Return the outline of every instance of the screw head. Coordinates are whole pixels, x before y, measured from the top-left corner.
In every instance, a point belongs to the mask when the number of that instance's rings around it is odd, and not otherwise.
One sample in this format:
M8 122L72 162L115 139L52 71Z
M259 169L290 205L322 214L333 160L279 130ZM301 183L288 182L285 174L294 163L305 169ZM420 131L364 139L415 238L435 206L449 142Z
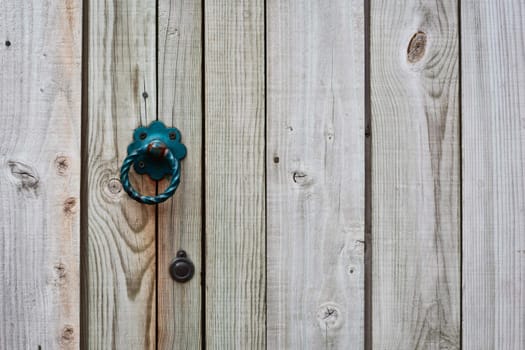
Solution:
M141 132L143 133L140 133L139 137L142 141L143 140L147 137L147 133L146 132Z
M139 168L144 168L145 166L144 162L142 161L141 160L138 164Z
M169 135L169 137L171 140L175 140L176 138L176 133L174 132L170 132Z

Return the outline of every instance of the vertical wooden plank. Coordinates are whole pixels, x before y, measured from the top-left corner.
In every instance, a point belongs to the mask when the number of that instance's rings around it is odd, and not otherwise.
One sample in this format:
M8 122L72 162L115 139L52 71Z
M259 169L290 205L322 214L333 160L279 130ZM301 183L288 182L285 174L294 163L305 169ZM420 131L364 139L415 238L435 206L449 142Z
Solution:
M188 154L182 163L181 184L173 198L159 206L158 227L158 334L158 349L201 349L201 274L202 218L202 112L202 5L200 1L160 0L158 11L158 55L159 119L178 128L182 134L182 140L188 150ZM184 249L195 264L195 275L191 281L182 284L174 282L169 275L169 265L179 249Z
M458 100L458 18L456 1L422 1L408 0L401 3L383 0L371 3L371 46L372 200L372 267L373 271L372 292L372 340L374 349L459 349L460 343L460 205L460 154Z
M264 168L265 150L264 131L265 127L264 70L264 2L260 0L210 0L205 2L205 177L206 297L206 346L211 349L259 349L265 347L265 185Z
M80 309L79 244L80 148L81 96L81 47L82 9L81 1L54 2L5 0L0 13L0 120L2 124L0 150L0 275L0 349L79 349L79 313Z
M525 161L525 4L518 0L507 1L465 0L461 4L462 82L463 197L463 345L465 349L525 349L525 179L524 175Z
M362 0L339 1L300 0L288 1L270 0L267 4L267 24L268 148L267 152L268 246L268 349L362 349L364 340L364 63L364 4Z
M87 180L84 194L87 202L86 223L87 245L86 298L84 311L87 315L83 339L85 347L91 349L152 349L156 346L155 300L155 207L134 202L122 189L119 180L119 170L135 127L151 122L155 115L156 21L155 2L134 0L91 0L89 4L89 16L87 96L87 153L83 173ZM141 192L155 194L155 184L145 176L136 176L131 180ZM142 98L145 91L148 99Z

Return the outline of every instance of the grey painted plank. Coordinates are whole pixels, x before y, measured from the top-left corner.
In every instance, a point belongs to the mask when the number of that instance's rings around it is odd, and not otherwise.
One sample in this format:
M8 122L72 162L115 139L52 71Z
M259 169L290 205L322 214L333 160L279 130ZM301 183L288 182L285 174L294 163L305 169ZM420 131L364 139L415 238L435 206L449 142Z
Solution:
M523 1L515 0L509 1L465 0L461 2L462 38L462 115L463 169L463 343L465 349L525 349L525 179L524 175L525 159L525 5Z
M202 5L200 1L160 0L158 11L158 53L159 119L178 128L182 134L182 141L188 149L187 157L182 162L181 183L173 198L159 206L158 225L158 279L157 283L158 303L158 323L157 336L159 349L200 349L202 343L201 276L202 214L202 113ZM179 249L184 249L195 265L195 274L192 280L186 283L175 283L169 275L169 265ZM158 190L163 189L164 183Z
M205 148L206 253L206 346L210 349L265 349L265 200L264 137L265 119L264 96L264 2L260 0L212 0L205 2Z
M458 17L456 1L403 1L402 3L383 0L371 2L371 121L372 261L372 344L374 349L458 349L460 345L460 158L458 96Z
M54 2L6 0L2 2L0 18L0 121L2 125L0 140L0 262L0 349L79 349L80 262L79 250L80 232L79 222L80 170L81 72L81 1L70 1L66 4Z
M364 4L362 0L342 1L287 1L269 0L267 4L267 30L268 142L267 146L268 254L268 349L363 349L364 337L364 105L365 54L364 49Z
M154 119L156 106L156 89L155 2L114 0L107 1L95 0L89 1L88 12L89 19L88 52L88 71L86 85L87 100L86 141L86 154L83 175L87 177L84 190L86 220L84 249L85 257L83 312L85 316L82 342L86 349L152 349L156 347L155 300L155 207L135 202L123 191L119 181L119 169L126 155L126 149L131 140L133 129ZM131 176L131 182L143 193L155 194L155 184L145 176ZM145 90L148 95L146 106L142 95Z

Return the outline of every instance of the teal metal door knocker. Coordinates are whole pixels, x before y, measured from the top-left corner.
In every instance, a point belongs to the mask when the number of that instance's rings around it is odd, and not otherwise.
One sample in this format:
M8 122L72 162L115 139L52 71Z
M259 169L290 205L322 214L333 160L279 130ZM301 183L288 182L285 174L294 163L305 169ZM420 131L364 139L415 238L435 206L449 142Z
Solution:
M130 197L139 202L147 204L157 204L165 201L174 194L180 182L180 162L186 155L187 151L185 146L181 142L181 134L179 130L175 128L167 128L161 121L154 121L147 127L140 127L134 130L133 135L133 142L128 146L127 151L128 155L123 162L120 173L121 182L124 189ZM129 178L129 172L132 165L133 165L135 172L142 175L146 174L153 180L158 181L168 176L171 176L169 184L164 192L155 196L142 195L135 190L131 184Z

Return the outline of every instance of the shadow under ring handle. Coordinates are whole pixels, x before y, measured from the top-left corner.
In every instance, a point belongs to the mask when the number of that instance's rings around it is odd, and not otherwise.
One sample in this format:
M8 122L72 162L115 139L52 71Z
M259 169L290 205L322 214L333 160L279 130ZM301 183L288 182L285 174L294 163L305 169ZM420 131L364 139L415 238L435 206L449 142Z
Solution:
M126 157L121 167L120 177L123 188L130 197L139 202L146 204L156 204L164 202L174 194L180 182L179 162L172 153L169 148L162 146L162 143L153 141L134 151ZM155 196L142 195L132 187L129 178L129 172L131 167L140 155L144 155L149 153L160 159L165 159L167 160L172 171L170 182L168 186L164 192Z

